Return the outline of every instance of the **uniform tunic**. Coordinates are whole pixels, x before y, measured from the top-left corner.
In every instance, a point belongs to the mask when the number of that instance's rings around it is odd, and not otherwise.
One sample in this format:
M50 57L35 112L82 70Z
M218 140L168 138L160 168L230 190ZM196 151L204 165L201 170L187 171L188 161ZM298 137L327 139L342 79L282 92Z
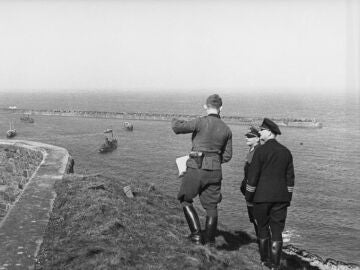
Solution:
M245 194L246 187L248 175L248 170L254 154L254 151L261 145L259 144L258 144L253 147L249 149L249 151L246 156L245 160L244 171L244 178L241 184L241 188L240 189L244 196Z
M192 203L194 198L199 195L201 203L208 215L213 216L217 215L217 205L221 200L221 187L222 173L221 164L229 161L232 157L232 133L229 127L221 120L219 115L215 114L210 115L194 119L189 121L172 119L172 129L177 134L181 134L192 133L192 151L204 152L204 156L199 159L193 158L189 158L187 162L187 170L184 175L178 196L179 202Z
M246 186L247 182L248 174L249 167L252 161L253 156L255 151L260 145L261 144L258 144L253 147L249 149L249 151L246 156L244 168L244 178L241 184L241 192L245 195ZM254 223L253 206L253 204L249 202L247 202L247 207L249 219L251 223Z

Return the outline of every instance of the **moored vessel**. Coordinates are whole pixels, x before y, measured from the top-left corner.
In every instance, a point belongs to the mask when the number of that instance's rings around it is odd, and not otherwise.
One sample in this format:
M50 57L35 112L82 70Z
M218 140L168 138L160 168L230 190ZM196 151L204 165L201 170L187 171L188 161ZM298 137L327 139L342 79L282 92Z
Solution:
M110 139L107 135L105 135L105 141L101 146L98 151L100 152L98 153L105 153L110 152L116 149L117 147L117 140L113 135L113 130L111 129L107 129L103 132L106 134L112 134Z
M11 138L16 136L16 130L13 126L11 120L10 123L10 127L6 134L7 138Z

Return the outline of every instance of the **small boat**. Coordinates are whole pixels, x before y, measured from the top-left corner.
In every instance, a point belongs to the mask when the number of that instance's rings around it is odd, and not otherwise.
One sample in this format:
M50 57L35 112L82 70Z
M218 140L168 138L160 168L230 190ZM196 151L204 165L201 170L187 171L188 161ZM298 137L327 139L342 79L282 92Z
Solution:
M129 131L133 131L133 127L134 128L132 123L128 122L124 122L124 126L125 130Z
M28 114L26 114L20 117L21 122L22 121L28 123L34 123L34 119L30 117L30 115Z
M117 147L117 140L118 139L114 138L112 129L107 129L103 132L106 134L112 133L111 134L111 138L107 138L109 137L105 136L105 142L103 143L98 151L101 153L105 153L110 152L116 149Z
M11 138L16 136L16 128L15 130L12 126L12 122L10 120L10 128L7 132L6 134L7 138Z

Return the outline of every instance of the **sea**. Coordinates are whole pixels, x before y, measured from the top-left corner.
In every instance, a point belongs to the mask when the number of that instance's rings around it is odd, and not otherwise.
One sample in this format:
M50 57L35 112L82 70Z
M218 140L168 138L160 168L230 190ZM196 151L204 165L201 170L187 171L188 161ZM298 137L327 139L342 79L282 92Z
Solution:
M240 91L217 92L223 97L223 106L222 115L231 115L251 117L286 118L306 118L315 119L323 124L323 128L301 128L281 127L282 134L278 138L279 142L289 148L293 154L295 170L295 188L292 202L289 208L284 235L284 242L318 255L324 259L331 258L348 263L360 263L360 104L359 93L353 92L303 92L250 92ZM151 181L164 192L175 197L180 184L174 162L175 158L187 154L191 146L191 135L176 135L171 131L170 122L134 120L134 131L130 133L123 130L119 120L84 119L38 116L33 125L20 123L18 115L0 115L0 125L4 138L11 119L15 121L15 127L18 131L18 139L35 140L62 146L68 149L75 159L75 172L86 173L102 172L114 176L134 171L138 171L138 177L144 181ZM89 110L98 111L171 113L204 115L203 105L207 96L214 93L206 91L163 90L143 91L72 91L47 91L0 92L0 108L15 106L20 109L69 110ZM242 125L229 125L233 133L233 159L223 166L222 202L219 207L219 220L233 230L242 230L253 234L253 229L248 220L244 199L239 190L247 148L244 135L249 127ZM102 130L111 126L119 138L119 149L108 155L99 155L94 144L100 144L103 137Z

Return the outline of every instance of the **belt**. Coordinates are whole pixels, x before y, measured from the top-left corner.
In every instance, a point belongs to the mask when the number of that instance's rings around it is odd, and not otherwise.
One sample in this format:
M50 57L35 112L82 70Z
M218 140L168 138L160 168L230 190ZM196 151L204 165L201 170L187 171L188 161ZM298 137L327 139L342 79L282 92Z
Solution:
M213 151L191 151L189 155L190 157L194 157L211 156L218 156L220 155L219 151L215 150Z

